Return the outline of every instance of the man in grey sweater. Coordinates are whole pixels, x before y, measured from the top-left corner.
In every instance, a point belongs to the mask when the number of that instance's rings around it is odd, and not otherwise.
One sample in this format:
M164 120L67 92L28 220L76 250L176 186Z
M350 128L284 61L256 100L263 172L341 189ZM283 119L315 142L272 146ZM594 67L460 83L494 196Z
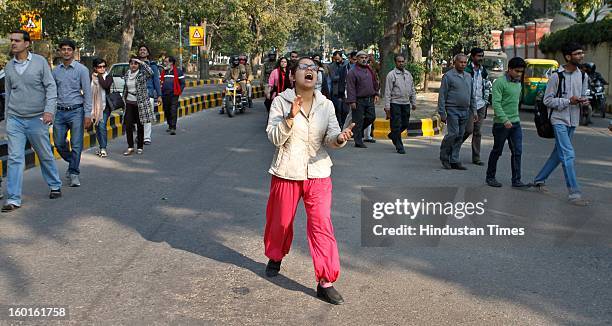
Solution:
M410 72L405 69L405 58L401 55L396 55L395 60L396 68L389 72L386 78L385 91L384 95L385 101L384 109L390 121L391 131L388 136L392 141L395 146L396 150L399 154L406 154L401 137L402 132L408 129L411 108L414 112L416 108L416 93L412 76Z
M466 170L467 169L460 164L459 153L465 131L465 129L471 110L474 117L474 122L478 119L475 96L473 91L471 75L463 71L467 65L467 55L459 54L454 57L454 69L448 71L442 78L438 99L438 109L442 122L447 123L447 133L441 144L440 151L440 158L442 165L445 169L449 169Z
M61 197L61 182L55 162L49 136L49 125L53 122L56 109L57 89L48 64L45 58L29 52L30 37L27 32L19 30L10 34L11 51L14 56L8 63L5 69L6 75L6 97L5 101L6 113L6 128L8 139L8 147L7 200L1 212L9 212L21 207L21 201L23 174L25 163L25 145L28 140L38 156L43 177L51 190L49 198L53 199Z

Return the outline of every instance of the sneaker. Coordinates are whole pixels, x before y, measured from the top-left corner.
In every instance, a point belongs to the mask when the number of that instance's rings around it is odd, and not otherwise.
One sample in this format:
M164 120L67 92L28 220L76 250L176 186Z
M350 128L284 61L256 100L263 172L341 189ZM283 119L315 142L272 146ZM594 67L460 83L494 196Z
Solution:
M99 156L103 158L104 158L108 156L106 149L100 149L100 153Z
M514 188L528 188L532 186L530 184L526 184L520 181L513 183L512 186Z
M125 156L129 156L133 154L134 153L134 149L133 148L129 148L122 154Z
M459 170L467 170L467 168L466 168L459 163L452 163L450 164L452 169Z
M487 186L488 185L492 187L502 187L502 184L495 179L496 178L486 179Z
M62 197L62 194L60 189L56 189L58 190L51 190L50 193L49 198L52 199L56 199Z
M581 195L579 194L570 194L568 197L568 202L573 205L582 207L590 205L589 204L589 202L587 200L583 199Z
M137 154L142 155L143 153L143 149L139 148L138 150L137 148Z
M151 140L144 140L144 145L151 145Z
M79 187L81 186L79 178L79 175L71 174L70 179L70 187Z
M372 143L376 143L376 140L372 138L370 139L365 139L364 142Z
M21 207L10 203L9 204L3 205L1 209L1 212L5 213L10 212L16 210L20 208Z
M325 288L324 288L319 284L318 283L317 290L317 297L318 297L329 303L336 305L340 305L340 304L344 303L344 300L340 294L333 286Z
M173 129L170 131L170 135L176 135L176 131L177 130Z

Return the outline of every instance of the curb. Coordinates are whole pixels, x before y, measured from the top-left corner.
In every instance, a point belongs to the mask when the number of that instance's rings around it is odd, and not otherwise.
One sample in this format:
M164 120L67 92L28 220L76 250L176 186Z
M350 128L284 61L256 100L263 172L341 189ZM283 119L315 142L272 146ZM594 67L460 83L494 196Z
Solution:
M409 123L408 130L402 133L402 138L411 137L416 137L423 136L428 137L438 135L440 134L443 128L439 116L435 115L430 118L415 120L411 120ZM388 139L387 135L391 132L390 124L390 120L377 118L374 123L374 139Z
M206 85L218 84L222 84L223 83L222 79L208 79L206 80L187 80L185 85L186 89L188 87L196 87Z
M186 97L179 100L179 106L177 114L179 118L207 109L221 106L224 94L221 91L211 93ZM106 126L108 140L114 139L120 137L124 134L124 130L121 117L122 113L112 111ZM38 157L27 141L25 153L25 168L28 169L39 165L39 161ZM8 155L8 142L5 140L0 142L0 157L1 161L0 170L0 175L6 176ZM97 145L97 140L94 131L85 130L83 140L83 151L84 151ZM162 104L153 109L157 121L152 124L158 124L166 121L164 114ZM262 86L253 86L252 90L253 98L263 97L264 94ZM61 158L54 145L52 126L49 129L51 143L53 148L54 156L57 160Z

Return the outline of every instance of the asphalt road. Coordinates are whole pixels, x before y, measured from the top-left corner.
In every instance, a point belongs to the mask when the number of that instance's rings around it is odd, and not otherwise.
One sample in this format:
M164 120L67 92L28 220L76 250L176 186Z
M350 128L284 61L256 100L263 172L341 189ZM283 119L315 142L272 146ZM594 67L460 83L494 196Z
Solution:
M597 118L595 128L581 128L576 136L578 178L593 206L580 209L566 204L562 172L559 168L550 178L552 197L509 188L509 156L505 153L500 160L498 177L506 186L497 190L484 186L484 167L468 166L469 170L462 172L441 170L437 157L440 138L407 140L407 155L397 155L389 141L380 141L364 151L351 146L331 152L333 161L334 195L332 214L341 257L342 273L336 285L347 303L335 307L316 299L314 275L305 234L305 215L302 205L298 210L292 251L283 263L280 277L269 280L262 275L265 267L262 238L270 176L266 173L274 152L264 133L265 111L260 100L255 109L231 119L211 109L179 120L177 136L166 135L164 125L153 126L153 143L142 156L122 157L126 147L124 138L110 141L110 157L101 160L90 150L84 154L81 165L81 188L64 188L62 200L47 200L48 192L37 168L25 171L23 207L14 213L0 215L0 305L68 305L71 318L59 324L162 325L338 324L343 325L612 325L612 257L611 248L612 172L611 135L604 129L606 122ZM537 227L546 232L565 232L566 237L549 242L532 239L520 246L500 246L443 242L434 247L405 247L373 248L361 246L360 195L361 186L395 187L470 186L504 200L503 213L539 223ZM524 180L533 177L551 150L551 142L537 138L532 123L524 122ZM489 119L484 130L483 153L488 154L492 145ZM461 152L464 162L469 162L468 143ZM58 162L62 175L67 164ZM0 320L2 326L12 322Z

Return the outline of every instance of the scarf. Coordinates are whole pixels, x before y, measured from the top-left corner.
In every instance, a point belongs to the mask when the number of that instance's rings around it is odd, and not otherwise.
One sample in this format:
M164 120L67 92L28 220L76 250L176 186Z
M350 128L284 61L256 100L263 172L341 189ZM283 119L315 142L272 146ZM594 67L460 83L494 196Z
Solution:
M105 92L99 84L98 76L92 76L91 88L92 90L92 110L91 117L95 125L99 125L97 124L102 120L104 108L105 108L105 104L102 99L102 92Z
M287 89L291 87L288 74L286 69L284 73L280 67L278 69L278 78L276 87L277 91L277 93L280 93Z
M180 96L182 92L179 81L178 70L176 67L177 66L173 66L172 72L173 74L173 92L175 96ZM164 84L165 80L165 72L164 74L161 78L162 85Z

